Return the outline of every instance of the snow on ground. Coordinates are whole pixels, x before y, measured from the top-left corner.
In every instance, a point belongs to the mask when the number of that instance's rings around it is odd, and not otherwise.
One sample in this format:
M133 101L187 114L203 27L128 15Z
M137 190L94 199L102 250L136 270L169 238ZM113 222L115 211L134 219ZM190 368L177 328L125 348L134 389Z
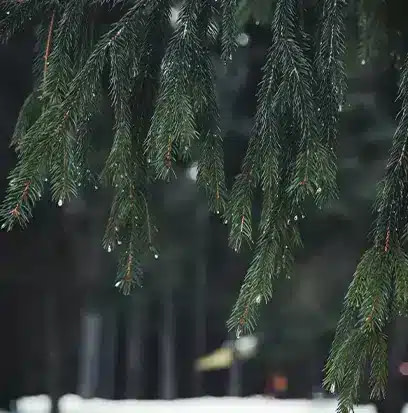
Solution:
M207 397L195 399L184 399L172 401L142 401L132 400L116 401L97 399L84 400L74 395L67 395L60 399L61 413L177 413L208 413L209 409L213 413L268 413L335 413L336 407L336 401L327 399L315 400L276 400L265 398L261 396L246 398L219 398ZM17 403L18 413L49 413L50 402L47 396L37 396L20 399ZM375 407L371 405L357 406L354 413L376 413Z

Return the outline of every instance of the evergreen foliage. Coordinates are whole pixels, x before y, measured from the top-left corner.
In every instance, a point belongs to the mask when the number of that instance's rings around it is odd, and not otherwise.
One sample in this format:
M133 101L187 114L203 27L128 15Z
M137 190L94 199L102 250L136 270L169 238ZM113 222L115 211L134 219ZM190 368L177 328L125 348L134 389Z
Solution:
M245 244L254 247L253 258L227 325L238 334L254 329L261 302L271 300L275 277L290 277L296 251L302 243L299 225L310 202L320 207L336 197L336 142L339 118L346 92L346 25L356 20L360 36L360 59L363 64L379 56L387 39L378 15L383 0L322 0L316 1L296 0L187 0L181 3L175 30L170 26L172 0L3 0L0 5L0 36L4 42L23 30L32 29L37 39L36 55L33 61L34 89L23 105L11 142L19 160L9 176L9 185L1 210L2 227L10 231L16 224L24 226L29 222L35 205L49 187L52 200L60 205L79 195L89 180L88 159L92 149L88 131L90 123L108 98L114 120L111 148L99 178L112 192L112 204L102 245L110 252L118 247L119 261L116 285L126 294L142 279L141 263L146 253L158 258L155 236L157 230L150 210L149 183L175 178L175 164L192 159L197 152L198 185L207 196L211 211L222 216L229 225L229 243L236 252ZM394 316L406 313L408 301L408 261L404 248L407 233L408 167L406 154L408 117L408 59L402 72L400 92L402 110L385 176L378 192L375 227L372 236L373 246L363 255L349 290L326 369L326 385L339 393L339 411L348 412L356 401L366 364L370 362L370 383L373 397L384 396L387 371L387 327ZM233 57L241 24L252 19L271 26L271 43L264 67L252 133L242 167L231 188L225 188L223 143L215 87L214 59L217 53L226 64ZM254 197L260 192L262 196L262 212L258 223L252 216ZM305 18L305 8L318 18L317 26Z

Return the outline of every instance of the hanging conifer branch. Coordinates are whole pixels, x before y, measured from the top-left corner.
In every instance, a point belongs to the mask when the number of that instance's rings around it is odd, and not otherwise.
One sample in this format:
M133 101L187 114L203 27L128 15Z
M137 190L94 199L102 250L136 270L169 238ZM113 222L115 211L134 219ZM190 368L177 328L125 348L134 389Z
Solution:
M33 66L34 84L34 90L26 99L20 111L11 141L10 146L14 147L17 152L20 147L20 142L23 137L39 117L44 106L40 98L40 93L37 89L40 83L44 81L45 75L45 69L48 63L48 60L51 49L51 43L52 33L54 29L55 17L55 9L51 12L51 16L48 24L44 23L40 23L37 27L35 31L37 53L34 58ZM49 44L48 51L47 48L47 44Z
M143 23L138 31L127 32L130 37L121 37L121 41L112 46L110 51L111 61L110 88L115 117L115 133L113 145L107 160L103 176L114 188L115 194L104 243L109 252L115 248L119 232L128 226L132 227L132 222L137 219L137 213L132 205L136 203L136 185L134 181L134 166L132 141L130 99L132 91L127 87L125 80L129 77L132 64L128 44L136 40L135 36L140 34L139 30L144 27ZM133 254L133 247L130 237L128 246L129 254Z
M139 125L132 134L132 117L131 104L132 94L137 94L143 90L143 83L147 81L147 74L143 66L152 46L149 42L156 28L151 19L153 12L152 8L152 14L141 15L132 29L123 34L110 48L111 63L110 84L111 98L115 116L115 132L114 141L102 176L114 187L114 196L111 211L104 238L104 247L110 252L120 245L117 279L116 286L125 294L129 294L133 286L140 285L142 273L140 259L144 256L146 251L154 252L155 258L159 257L153 245L155 228L152 222L146 195L146 188L148 177L144 171L148 169L141 143L143 139L140 133L144 126ZM170 3L162 0L154 10L155 18L165 24L170 11ZM140 44L137 53L128 47L129 44ZM130 89L127 82L129 78L133 79ZM142 123L146 121L143 117L139 117L138 122Z
M237 0L222 0L221 5L221 33L222 51L221 56L222 60L226 63L232 59L233 52L234 52L237 46L238 27L237 22L236 16L237 12Z
M358 20L359 42L359 55L360 63L364 65L365 64L371 62L385 51L384 48L387 44L387 30L384 26L383 22L378 18L381 12L385 2L385 0L359 0L358 7Z
M339 118L344 102L346 90L346 77L344 60L345 54L345 24L344 20L347 2L344 0L326 0L322 2L321 13L319 46L317 50L315 62L317 73L318 95L318 109L319 119L323 136L322 142L328 154L325 159L327 164L321 164L327 174L327 178L326 183L321 184L316 194L320 204L337 195L337 191L335 186L336 172L336 144L338 133Z
M55 1L39 0L20 1L10 0L3 0L0 5L0 15L4 15L6 16L2 21L0 27L0 41L5 43L16 34L33 24L36 19L40 18L44 15L48 15L48 13L53 6L55 7Z
M202 69L199 67L195 68L196 63L194 60L196 48L200 48L199 32L201 23L199 19L203 0L192 0L184 4L179 14L178 25L165 53L162 63L159 94L149 133L146 140L146 149L153 168L160 179L168 179L170 174L174 174L173 165L179 157L188 156L193 141L197 139L197 130L191 93L192 83L192 71Z
M313 97L312 67L296 39L296 23L298 15L297 1L277 1L273 23L273 40L264 72L254 130L261 135L259 139L256 135L252 138L243 170L232 190L230 213L231 225L230 242L237 250L243 239L251 240L250 212L252 207L251 186L259 180L256 171L252 172L251 161L257 159L256 163L262 165L260 176L264 199L260 228L260 233L255 251L255 258L251 264L229 322L229 327L249 330L253 328L258 310L257 297L261 297L266 301L270 299L272 294L272 286L265 288L279 275L288 275L291 270L294 250L300 245L300 238L297 226L302 205L307 196L313 196L318 204L336 195L335 169L329 153L321 138L316 106ZM283 125L287 125L287 118L292 119L291 139L279 139L279 131ZM282 157L279 151L284 144L282 151L287 153ZM306 35L302 32L300 38L307 40Z
M267 186L271 186L272 191L278 187L279 175L279 151L280 147L277 121L276 98L278 96L277 89L279 78L276 60L278 56L277 49L280 41L275 32L273 32L273 39L263 71L263 77L258 94L258 105L254 125L247 152L244 159L240 174L236 178L230 194L230 199L226 213L226 221L230 223L229 244L235 251L239 251L243 242L252 244L252 207L254 191L261 181ZM265 161L265 154L268 154L268 162Z
M54 42L54 47L50 53L54 15L52 15L44 60L44 82L42 86L42 98L46 104L45 121L53 112L53 108L62 105L69 91L70 83L75 75L75 65L71 57L77 49L81 48L79 34L83 15L86 4L86 0L73 0L68 2L60 20ZM79 193L78 169L84 155L81 153L82 145L77 145L77 130L66 110L63 123L58 125L54 132L54 137L50 138L51 146L49 167L52 197L60 203L66 200L77 197ZM75 120L80 123L85 114Z
M203 0L203 4L200 19L204 23L199 32L199 48L195 49L196 54L195 59L196 64L201 70L194 71L192 79L192 94L199 140L198 146L199 150L197 184L207 196L210 210L218 214L223 213L225 206L226 194L224 168L224 162L223 141L219 124L219 110L215 92L215 71L210 50L211 45L215 44L217 31L214 20L217 16L217 10L211 0Z
M401 79L400 94L402 108L398 127L395 134L385 176L379 191L375 205L377 212L376 224L373 233L374 246L364 254L358 266L345 300L344 310L338 325L336 335L327 364L325 384L327 388L334 387L339 394L339 412L348 412L357 400L358 392L365 366L364 360L368 359L371 363L370 385L373 397L384 397L388 369L386 329L395 314L406 314L408 259L403 249L404 243L404 233L408 224L407 204L408 194L408 161L406 147L408 140L408 58L405 63Z
M25 100L21 108L14 130L10 143L10 146L14 148L17 152L20 150L20 142L23 137L27 132L32 125L38 118L41 112L41 108L42 106L39 100L36 92L32 92Z

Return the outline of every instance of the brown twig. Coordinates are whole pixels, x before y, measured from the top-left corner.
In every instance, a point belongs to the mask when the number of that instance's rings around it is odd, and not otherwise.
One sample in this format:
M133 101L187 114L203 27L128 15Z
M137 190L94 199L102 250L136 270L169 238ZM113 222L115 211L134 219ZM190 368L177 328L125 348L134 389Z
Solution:
M30 186L30 181L28 181L25 185L19 202L17 202L16 206L12 209L10 213L15 217L19 216L20 214L21 204L22 202L27 200L28 193Z
M387 252L389 251L390 241L390 230L388 227L386 235L384 251Z
M54 11L51 17L48 34L44 59L44 79L45 81L47 70L48 62L51 49L52 37L53 30L54 26L55 15L55 11Z
M165 166L169 169L171 168L172 164L171 154L172 150L172 140L173 139L169 138L168 147L165 157Z
M244 312L239 321L239 323L242 327L246 322L248 320L246 320L248 313L249 309L249 305L246 305Z

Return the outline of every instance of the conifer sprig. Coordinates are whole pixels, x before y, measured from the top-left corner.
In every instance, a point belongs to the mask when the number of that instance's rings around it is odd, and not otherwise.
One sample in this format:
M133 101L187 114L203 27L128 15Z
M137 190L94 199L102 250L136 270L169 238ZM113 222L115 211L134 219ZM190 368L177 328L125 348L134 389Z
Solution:
M315 65L317 72L318 98L318 119L320 123L323 148L327 155L321 158L327 163L322 166L326 173L321 175L328 177L325 183L321 183L319 191L319 201L326 201L328 197L336 196L337 191L334 185L337 170L336 165L336 147L339 119L344 103L346 88L346 75L344 59L345 55L345 16L347 0L326 0L322 2L319 32L319 44L316 52Z
M276 59L279 56L275 52L279 42L274 31L273 43L268 52L267 60L263 68L263 78L259 88L257 109L254 124L247 151L242 164L241 172L235 179L231 192L226 214L226 220L230 223L229 244L235 251L239 251L243 242L251 245L253 241L252 216L252 207L254 191L260 184L261 180L273 185L272 188L277 188L277 183L279 179L279 171L278 164L280 146L277 119L277 102L279 95L277 89L279 78ZM268 162L265 162L265 154L268 154Z
M337 392L339 401L338 411L343 413L350 411L357 402L358 393L364 376L367 360L371 364L369 380L372 398L384 397L388 370L387 345L387 329L391 316L391 304L393 297L393 286L395 265L405 267L405 271L408 270L406 256L399 250L394 250L389 253L374 247L364 254L358 266L345 300L344 310L339 323L326 369L325 385L329 390Z
M359 43L359 55L360 63L364 65L365 64L371 62L382 54L386 48L388 38L387 33L387 29L385 28L382 20L378 18L382 12L381 7L385 4L385 0L360 0L358 4L358 21Z
M125 294L129 294L132 288L141 283L142 271L142 260L148 251L157 259L159 254L154 246L156 230L149 207L147 187L150 179L148 161L143 145L146 134L150 124L149 99L152 99L151 90L155 82L154 72L158 72L158 68L148 65L160 63L156 58L158 51L154 50L158 35L162 34L169 22L170 4L169 0L159 0L150 12L140 16L136 26L110 48L111 63L110 84L111 98L115 116L115 133L113 145L107 160L103 176L114 188L114 196L103 243L105 248L110 252L119 247L119 260L116 286ZM139 44L139 49L129 49L128 44Z
M17 152L20 147L20 142L29 129L38 118L40 116L41 112L42 105L38 96L37 92L33 91L25 100L21 108L14 130L10 143L10 146L14 147Z
M201 48L199 34L201 22L199 20L203 4L202 0L192 0L184 4L179 14L178 25L165 53L162 63L159 94L149 133L146 140L147 151L151 164L159 178L167 179L174 173L173 166L177 159L188 155L193 141L197 139L197 130L191 93L192 83L192 75L195 63L196 50Z
M230 244L238 250L243 240L252 242L251 214L253 189L260 183L264 199L258 238L255 250L255 257L250 266L229 322L230 328L252 330L256 319L258 297L266 301L271 298L273 279L281 275L289 275L295 249L301 244L298 227L302 206L307 197L312 196L319 205L337 195L335 167L321 134L316 103L313 94L314 86L311 64L298 41L298 6L296 1L277 0L272 27L273 37L261 85L255 122L255 132L252 136L242 170L233 187L228 217L231 221ZM300 37L304 42L308 38L302 31Z
M72 0L67 2L54 36L54 25L55 13L51 16L47 38L44 63L43 80L41 87L41 97L45 104L44 117L39 119L47 122L47 116L52 121L53 108L62 105L66 96L69 92L70 83L75 75L75 64L72 58L77 50L81 48L79 34L85 7L87 2L83 0ZM80 151L82 145L76 145L77 135L75 124L64 114L65 121L56 128L53 135L50 139L49 168L52 197L60 202L77 197L79 193L78 171L80 160L84 157Z
M217 31L214 23L217 16L217 11L212 1L205 0L203 4L203 8L200 19L208 24L200 30L200 38L201 48L197 50L196 61L196 69L193 74L193 97L196 120L199 135L198 148L199 148L197 182L198 186L207 196L209 208L213 213L220 214L224 212L226 197L224 166L223 140L219 124L219 110L215 90L215 70L210 48L216 42ZM230 22L224 24L234 24Z
M2 20L0 26L0 42L6 42L16 34L21 31L33 25L37 19L41 19L44 15L48 15L50 11L57 6L57 2L53 0L29 0L25 1L5 0L0 3L0 16L6 16Z
M388 370L387 357L387 328L392 318L399 314L406 314L407 306L407 288L408 260L404 250L405 242L404 233L408 224L408 216L406 212L408 193L408 160L407 156L408 130L408 58L405 62L401 79L399 96L402 101L402 108L399 119L399 124L395 133L384 179L379 189L375 205L377 216L372 236L374 245L363 256L358 266L345 300L344 310L338 325L336 335L326 367L325 383L327 388L334 386L339 395L339 412L348 412L357 401L358 392L365 366L365 360L370 360L371 368L369 381L373 397L384 397Z
M384 179L381 184L375 207L377 211L377 216L374 235L374 244L384 247L387 251L395 240L400 245L406 239L401 237L406 230L408 223L408 217L406 208L408 200L408 158L407 160L408 143L408 58L404 64L404 68L401 76L399 98L401 100L402 108L399 118L399 123L394 136L393 143L387 165Z
M221 132L219 128L219 115L215 92L214 68L209 47L214 43L217 32L215 25L217 10L211 1L203 0L195 0L184 4L180 12L178 25L169 43L162 65L159 94L150 129L146 141L147 154L158 178L168 179L174 174L173 165L179 159L189 159L192 146L198 146L199 150L197 183L208 195L210 210L219 213L223 212L225 200L225 183L223 163L223 150Z
M221 35L222 51L221 56L222 60L226 63L233 58L232 56L237 46L238 27L237 20L237 0L221 0Z

